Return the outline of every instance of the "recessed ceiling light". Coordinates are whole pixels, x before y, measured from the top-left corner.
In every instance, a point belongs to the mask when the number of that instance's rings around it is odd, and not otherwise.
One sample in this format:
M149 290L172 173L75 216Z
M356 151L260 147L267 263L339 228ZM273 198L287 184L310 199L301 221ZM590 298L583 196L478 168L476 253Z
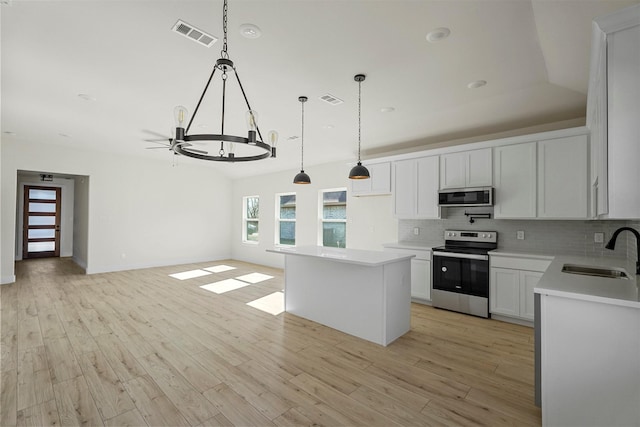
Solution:
M97 99L91 95L87 94L80 93L82 94L78 94L78 97L86 101L96 101Z
M291 135L293 136L290 136L286 139L291 140L295 140L299 138L299 136L295 135Z
M450 35L450 29L449 29L445 27L441 27L433 30L426 35L426 38L428 42L435 43L441 41L446 38Z
M59 133L58 135L64 138L71 138L71 136L67 134L63 133Z
M327 124L322 126L324 130L325 129L330 130L335 128L335 126L330 124Z
M478 80L468 83L467 87L470 89L476 89L485 86L487 83L487 81L483 80Z
M384 107L380 109L381 114L382 113L390 113L395 111L395 108L393 107Z
M260 28L253 24L245 23L247 24L242 24L240 27L240 34L246 38L251 39L255 39L260 37L261 36L261 32Z
M17 134L15 132L9 131L4 131L3 133L9 136L16 136Z

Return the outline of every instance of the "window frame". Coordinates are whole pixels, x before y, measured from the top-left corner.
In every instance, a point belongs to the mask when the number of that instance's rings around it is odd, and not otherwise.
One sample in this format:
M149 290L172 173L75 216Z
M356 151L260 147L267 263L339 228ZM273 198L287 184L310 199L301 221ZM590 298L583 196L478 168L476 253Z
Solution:
M320 189L318 199L319 203L318 214L318 224L317 241L319 246L326 247L335 247L333 246L324 246L324 237L323 233L324 229L324 223L344 223L345 231L345 237L344 248L346 248L347 236L346 232L348 215L348 192L346 187L340 187L336 188ZM345 192L345 219L324 219L324 194L331 192Z
M243 196L242 209L242 242L248 244L256 245L259 244L260 214L260 195L253 195L251 196ZM256 198L258 202L258 213L257 218L248 218L248 200ZM253 222L257 223L258 237L256 240L249 240L247 234L248 222Z
M275 225L274 240L274 244L279 247L295 247L297 243L291 244L281 243L280 238L280 228L281 222L286 222L294 224L294 242L296 241L297 235L297 226L296 222L297 212L297 196L296 192L288 192L284 193L275 193ZM296 196L295 209L295 215L293 219L280 217L281 199L284 196Z

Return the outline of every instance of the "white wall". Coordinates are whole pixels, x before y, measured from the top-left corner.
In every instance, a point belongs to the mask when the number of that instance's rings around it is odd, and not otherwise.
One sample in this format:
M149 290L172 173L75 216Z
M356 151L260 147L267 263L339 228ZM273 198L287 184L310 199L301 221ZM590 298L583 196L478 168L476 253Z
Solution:
M14 271L15 250L17 170L47 171L53 173L89 176L89 192L86 267L87 273L92 273L230 258L231 236L230 223L231 181L207 165L191 165L186 162L173 169L169 163L136 157L84 151L46 144L2 141L1 221L2 243L1 278L3 284L15 280Z
M73 260L84 269L87 269L88 248L89 204L89 176L75 177L74 211L73 236Z
M16 213L16 244L15 251L16 260L22 260L24 201L24 189L25 185L30 185L56 187L61 188L61 203L60 234L60 257L69 257L73 255L73 234L74 212L74 180L66 178L56 178L51 182L42 182L29 175L23 175L18 172L18 183Z
M276 213L275 194L296 192L296 246L318 245L319 207L319 190L345 187L348 191L347 210L347 247L355 249L382 250L382 243L397 241L398 221L392 216L392 201L390 196L351 197L348 175L351 166L344 162L339 162L305 168L312 181L311 185L296 185L291 182L298 171L294 170L235 180L233 184L232 213L232 255L234 259L282 268L284 264L283 256L277 254L267 253L266 249L274 247L276 231L275 223ZM259 228L260 240L258 244L242 243L242 202L243 196L260 196L260 217Z

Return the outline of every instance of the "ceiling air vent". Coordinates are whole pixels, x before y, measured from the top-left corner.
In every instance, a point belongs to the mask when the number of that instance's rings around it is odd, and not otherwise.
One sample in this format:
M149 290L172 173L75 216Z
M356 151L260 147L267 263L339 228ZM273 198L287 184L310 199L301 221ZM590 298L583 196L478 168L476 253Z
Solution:
M207 47L211 47L217 40L217 38L181 20L178 20L171 30L175 32L201 44Z
M343 103L344 101L328 93L320 97L320 99L325 102L331 105L338 105Z

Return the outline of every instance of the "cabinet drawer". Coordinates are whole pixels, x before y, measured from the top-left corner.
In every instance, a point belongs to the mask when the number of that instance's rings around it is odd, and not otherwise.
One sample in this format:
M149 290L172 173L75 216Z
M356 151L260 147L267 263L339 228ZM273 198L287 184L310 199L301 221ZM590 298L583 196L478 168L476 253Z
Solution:
M553 259L527 258L520 258L497 256L490 256L490 266L492 267L503 268L532 271L544 272L549 266L552 260Z

